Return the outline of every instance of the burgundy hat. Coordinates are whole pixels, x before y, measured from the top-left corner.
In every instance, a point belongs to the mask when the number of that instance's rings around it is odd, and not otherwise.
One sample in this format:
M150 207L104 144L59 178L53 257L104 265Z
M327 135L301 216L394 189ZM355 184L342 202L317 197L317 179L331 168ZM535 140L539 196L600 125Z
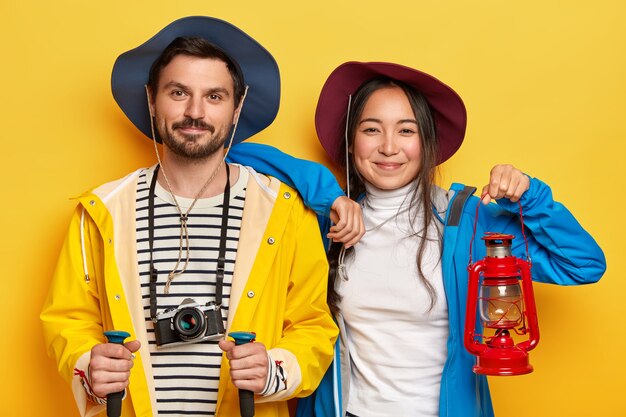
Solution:
M346 115L349 96L354 94L362 84L371 79L380 76L384 76L401 81L411 86L424 95L433 113L439 145L438 165L442 163L452 156L459 148L463 142L467 119L466 110L462 100L456 92L432 76L420 71L401 65L383 62L346 62L335 69L328 78L320 94L315 115L315 126L320 141L330 158L341 166L342 160L342 149L344 142Z

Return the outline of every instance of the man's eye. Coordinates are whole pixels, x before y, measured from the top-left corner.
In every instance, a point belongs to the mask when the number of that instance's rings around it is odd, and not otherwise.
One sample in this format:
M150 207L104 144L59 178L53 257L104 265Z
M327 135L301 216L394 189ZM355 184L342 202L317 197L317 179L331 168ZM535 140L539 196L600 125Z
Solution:
M175 97L182 97L186 94L181 90L175 90L171 92L171 95Z
M221 96L216 94L211 94L208 96L210 100L216 101L221 100Z

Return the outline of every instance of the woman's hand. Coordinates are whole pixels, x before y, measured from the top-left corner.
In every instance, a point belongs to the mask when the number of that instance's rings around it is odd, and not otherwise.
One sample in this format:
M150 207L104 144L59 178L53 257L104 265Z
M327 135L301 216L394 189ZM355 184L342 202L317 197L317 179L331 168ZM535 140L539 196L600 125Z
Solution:
M331 207L330 217L334 224L326 236L334 241L343 243L346 248L353 246L358 242L365 233L365 229L362 217L361 208L359 204L345 196L339 196L333 203Z
M517 202L525 191L527 191L530 185L530 180L522 171L509 164L495 165L491 170L489 183L483 187L481 194L481 199L483 204L487 204L493 199L507 198L512 202Z

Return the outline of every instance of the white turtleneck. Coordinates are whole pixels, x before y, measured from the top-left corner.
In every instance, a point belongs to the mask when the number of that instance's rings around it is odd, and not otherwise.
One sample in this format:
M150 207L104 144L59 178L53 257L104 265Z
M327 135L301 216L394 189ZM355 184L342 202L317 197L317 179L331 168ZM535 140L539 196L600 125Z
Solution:
M426 288L417 275L416 259L420 237L413 236L423 223L423 214L419 214L414 222L416 231L411 225L408 207L412 191L410 185L391 191L377 189L366 183L367 195L363 207L363 216L367 232L356 246L354 255L346 260L347 281L338 280L337 289L342 298L339 306L346 323L347 337L352 369L348 411L358 416L438 416L440 380L447 353L446 344L448 333L448 313L442 279L438 233L434 224L428 234L429 238L422 264L423 272L436 291L437 300L432 310L428 311L430 299Z

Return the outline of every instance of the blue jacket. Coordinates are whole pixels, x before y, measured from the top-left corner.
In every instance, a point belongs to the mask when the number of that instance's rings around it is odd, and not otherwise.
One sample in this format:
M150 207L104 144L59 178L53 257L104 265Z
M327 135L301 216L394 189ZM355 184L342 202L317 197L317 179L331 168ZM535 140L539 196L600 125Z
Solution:
M444 226L442 260L442 271L449 318L448 356L443 370L440 392L440 417L490 417L494 415L486 377L472 372L475 359L465 349L463 343L468 280L469 246L473 231L479 198L472 195L475 189L454 183L447 194L448 206L443 217L435 211L435 215ZM607 268L604 254L592 237L585 231L565 206L553 200L551 189L538 179L531 178L530 187L521 198L529 254L532 260L532 276L534 281L564 285L588 284L598 281ZM241 144L234 147L231 156L244 165L250 165L261 172L275 176L299 190L306 204L320 214L327 214L334 199L342 194L332 174L322 166L290 157L266 146L253 144ZM480 204L472 257L475 262L485 257L485 247L480 238L489 231L515 235L512 248L513 256L526 259L526 248L522 237L518 204L502 199L487 206ZM342 399L340 351L338 340L334 361L314 395L299 401L297 416L344 417L345 409Z

